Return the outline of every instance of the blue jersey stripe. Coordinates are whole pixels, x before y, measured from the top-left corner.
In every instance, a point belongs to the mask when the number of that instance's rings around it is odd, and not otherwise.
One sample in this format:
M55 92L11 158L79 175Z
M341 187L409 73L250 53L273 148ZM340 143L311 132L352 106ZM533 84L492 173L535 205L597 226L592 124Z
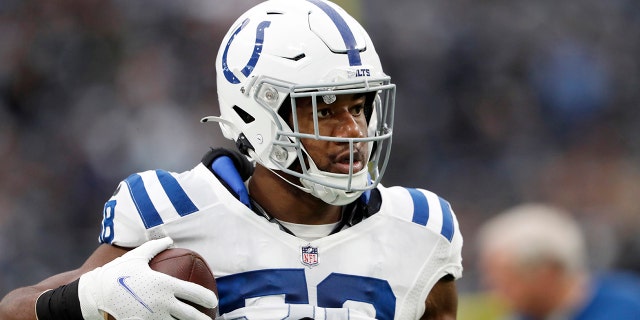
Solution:
M127 183L131 196L139 214L144 224L147 229L154 227L163 223L162 219L151 200L145 187L142 178L139 174L132 174L124 181Z
M156 170L156 174L164 190L173 206L180 216L184 216L192 213L198 211L198 209L175 178L171 174L166 171L160 170Z
M442 210L443 218L443 222L441 230L441 234L451 242L454 234L454 223L453 216L450 205L445 199L439 198L440 205Z
M412 222L425 226L429 219L429 207L427 199L425 195L421 191L411 188L407 188L411 197L413 201L414 207Z
M412 222L425 226L428 222L430 214L430 210L427 198L421 191L411 188L406 188L411 196L414 206L414 210L412 220ZM442 198L438 197L442 213L442 226L440 232L442 236L443 236L450 242L452 241L455 230L454 220L450 205L447 201Z
M219 303L220 315L240 308L245 307L246 299L257 297L275 295L280 295L284 296L284 302L291 304L309 304L307 288L307 282L305 276L305 270L301 268L292 268L290 269L271 269L255 270L232 274L220 277L216 279L217 287L220 298Z
M361 66L362 64L359 50L356 47L356 41L353 33L346 22L340 14L333 8L329 5L321 1L315 0L307 0L317 6L325 12L334 23L338 29L341 36L347 49L347 53L349 61L350 66Z

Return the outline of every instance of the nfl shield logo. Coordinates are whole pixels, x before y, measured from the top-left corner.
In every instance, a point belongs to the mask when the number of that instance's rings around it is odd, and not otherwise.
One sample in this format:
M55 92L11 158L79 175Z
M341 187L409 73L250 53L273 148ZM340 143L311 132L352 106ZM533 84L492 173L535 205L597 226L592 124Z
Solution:
M309 244L309 245L305 246L301 248L301 261L305 266L312 267L318 265L318 248L314 247Z

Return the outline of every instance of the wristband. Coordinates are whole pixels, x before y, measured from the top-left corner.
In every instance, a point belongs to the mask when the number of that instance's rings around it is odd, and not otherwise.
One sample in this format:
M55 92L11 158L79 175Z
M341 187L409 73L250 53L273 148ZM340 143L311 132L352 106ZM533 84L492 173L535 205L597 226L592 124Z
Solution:
M54 320L58 319L73 320L83 320L78 294L78 287L79 279L66 285L61 286L55 289L43 292L36 300L36 316L38 320Z

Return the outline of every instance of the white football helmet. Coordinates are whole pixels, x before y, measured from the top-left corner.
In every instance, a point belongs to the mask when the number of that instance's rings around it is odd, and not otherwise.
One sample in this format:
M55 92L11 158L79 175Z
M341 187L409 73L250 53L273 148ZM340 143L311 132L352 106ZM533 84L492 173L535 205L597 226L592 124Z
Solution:
M359 23L339 6L325 0L271 0L257 5L238 18L224 38L216 60L217 82L221 117L203 117L202 122L214 121L219 123L225 137L234 140L240 151L250 158L276 173L280 171L299 178L301 185L295 185L330 204L342 205L352 202L365 191L375 188L380 181L389 159L395 98L395 86L384 72L370 37ZM350 94L376 92L371 112L367 115L369 136L364 138L345 138L319 135L316 117L314 134L297 132L298 125L295 115L291 127L282 114L295 114L296 98L311 96L315 115L317 115L316 97L322 97L326 103L339 94ZM301 142L302 138L348 143L351 151L349 174L332 173L319 170ZM354 143L366 142L369 146L369 165L358 172L353 172L353 159ZM289 168L296 159L300 159L301 170ZM292 110L280 110L284 105Z

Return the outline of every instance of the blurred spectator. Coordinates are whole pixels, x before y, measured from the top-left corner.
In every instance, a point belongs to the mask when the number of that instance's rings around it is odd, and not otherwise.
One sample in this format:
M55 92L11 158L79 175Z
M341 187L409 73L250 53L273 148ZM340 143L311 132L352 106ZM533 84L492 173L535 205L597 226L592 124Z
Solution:
M620 273L612 272L594 275L589 271L587 243L580 226L570 214L560 209L546 204L528 203L511 208L490 219L480 227L477 244L480 257L480 273L486 285L507 308L507 315L502 319L543 320L561 319L578 320L640 319L640 277L629 273Z

